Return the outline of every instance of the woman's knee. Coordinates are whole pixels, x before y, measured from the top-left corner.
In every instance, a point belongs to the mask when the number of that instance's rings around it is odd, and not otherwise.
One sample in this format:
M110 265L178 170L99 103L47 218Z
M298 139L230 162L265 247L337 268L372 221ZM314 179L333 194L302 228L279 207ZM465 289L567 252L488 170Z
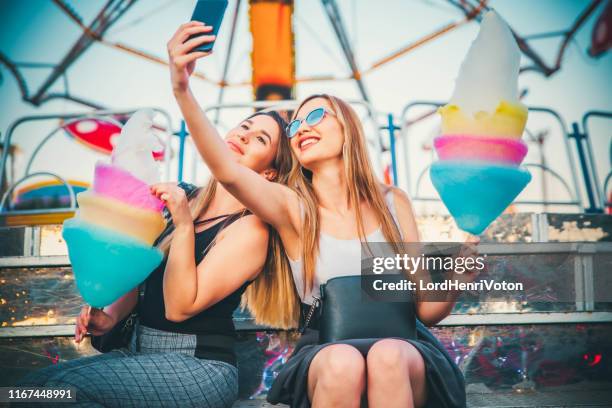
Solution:
M327 385L340 384L348 386L360 386L364 383L366 366L364 358L358 350L352 346L339 344L337 345L331 345L321 350L315 357L311 365L316 371L317 382L324 381Z
M375 373L379 373L383 375L400 372L408 376L413 375L417 375L419 371L424 372L424 363L420 352L410 343L402 340L390 339L383 339L374 344L369 351L367 357L368 374Z

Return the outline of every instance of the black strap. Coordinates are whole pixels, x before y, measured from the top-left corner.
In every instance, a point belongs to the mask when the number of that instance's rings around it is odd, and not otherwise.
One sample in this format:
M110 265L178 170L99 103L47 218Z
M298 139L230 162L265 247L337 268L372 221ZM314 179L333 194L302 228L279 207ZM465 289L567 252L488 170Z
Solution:
M321 298L313 296L313 302L310 306L304 303L301 304L301 313L303 321L301 322L301 326L298 330L300 334L304 334L306 330L310 325L314 316L317 321L315 313L321 304ZM307 308L308 312L304 313Z
M131 324L132 326L131 330L133 331L138 319L138 308L143 305L144 301L146 286L146 279L138 286L138 295L137 304L132 313L130 317L132 318ZM140 341L138 332L136 332L136 351L140 352Z
M202 220L198 221L194 221L194 226L197 226L206 224L216 220L229 217L233 215L234 214L223 214L225 215L220 215L215 217L209 218Z
M228 226L235 221L245 216L252 214L249 210L244 209L238 212L230 214L226 214L214 217L209 218L199 221L194 221L194 226L202 225L220 219L225 218L225 221L221 223L224 227Z

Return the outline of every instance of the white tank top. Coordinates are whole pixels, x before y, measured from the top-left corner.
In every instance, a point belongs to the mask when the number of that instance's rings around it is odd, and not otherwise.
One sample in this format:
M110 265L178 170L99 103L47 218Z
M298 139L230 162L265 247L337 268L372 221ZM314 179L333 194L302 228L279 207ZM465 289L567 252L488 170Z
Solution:
M301 260L289 260L296 288L302 302L308 304L312 304L313 300L313 296L320 298L320 285L325 283L332 278L342 276L359 275L361 272L361 242L359 238L351 239L338 239L324 233L320 233L319 248L319 253L316 262L314 280L312 290L304 296L304 290L305 284L303 276L302 264ZM380 227L366 237L366 242L387 242ZM392 193L390 189L385 195L386 202L395 222L399 226L395 209L394 201Z

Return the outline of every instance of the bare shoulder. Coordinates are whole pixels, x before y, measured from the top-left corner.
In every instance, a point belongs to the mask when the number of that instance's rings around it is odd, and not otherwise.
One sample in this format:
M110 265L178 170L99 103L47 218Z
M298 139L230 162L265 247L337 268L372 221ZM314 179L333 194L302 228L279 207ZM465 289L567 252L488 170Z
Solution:
M395 187L390 187L391 192L397 216L404 239L407 242L414 242L419 241L419 235L415 217L411 201L406 192L399 188Z
M258 240L267 241L269 233L268 225L261 220L260 218L252 214L250 214L242 217L223 229L220 234L217 240L229 237L233 238L236 237L240 237Z
M412 212L412 203L410 199L405 191L397 187L389 187L389 191L391 192L393 198L394 204L398 212Z

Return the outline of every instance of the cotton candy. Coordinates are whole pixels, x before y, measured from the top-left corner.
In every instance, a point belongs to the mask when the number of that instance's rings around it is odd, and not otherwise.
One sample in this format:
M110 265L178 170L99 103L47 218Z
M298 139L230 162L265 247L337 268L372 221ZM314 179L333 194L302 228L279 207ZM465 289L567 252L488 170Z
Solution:
M152 132L152 111L137 111L124 127L112 155L112 164L96 163L93 188L77 195L79 209L75 217L64 222L63 236L67 244L69 256L78 289L86 302L95 307L107 306L146 279L163 258L163 253L152 245L167 225L161 211L165 204L151 193L150 184L159 182L159 174L153 155L155 137Z
M156 137L153 131L153 123L154 111L146 109L135 112L125 125L122 130L121 134L113 150L111 159L113 166L118 167L130 173L147 184L151 184L158 183L160 179L158 166L156 164L153 157L153 153L156 149Z
M481 234L493 220L499 216L532 179L529 171L506 166L500 166L483 163L473 163L446 161L441 161L433 164L430 173L433 184L445 205L461 229L476 235Z
M495 138L486 136L468 135L447 135L434 138L434 147L441 161L452 160L471 162L476 162L480 161L485 162L503 164L510 166L516 166L520 165L528 151L528 147L522 140L518 140L507 138Z
M442 134L468 134L492 137L504 137L516 139L521 139L526 124L528 113L527 109L521 104L513 104L506 101L501 101L493 112L479 111L472 115L468 115L459 106L450 104L440 108L438 111L442 118L441 126Z
M147 210L161 212L164 207L164 203L152 194L148 185L127 171L115 166L102 163L97 163L95 169L93 189L96 194L119 200L130 206Z
M105 197L90 191L78 194L77 199L79 206L79 217L89 223L97 225L134 238L146 245L152 245L157 237L161 234L165 227L165 223L163 218L159 212L132 206L114 198Z
M120 233L88 223L78 218L73 218L65 221L62 234L67 244L69 257L72 267L77 287L86 302L92 306L100 308L109 305L146 279L153 269L159 265L163 258L163 253L158 249L142 243L135 239Z
M461 66L456 82L454 91L449 103L458 106L469 116L473 115L479 111L494 112L501 100L518 105L518 78L520 66L520 50L509 27L495 11L488 11L482 20L479 33L472 44L464 61Z
M461 67L450 102L439 110L442 120L442 134L434 140L434 146L440 160L430 167L431 180L441 199L461 229L477 235L483 232L493 220L505 210L532 179L528 171L519 167L527 153L527 146L521 139L528 118L528 110L518 99L518 79L520 59L520 51L510 29L495 11L490 11L483 18L478 36L472 44Z

